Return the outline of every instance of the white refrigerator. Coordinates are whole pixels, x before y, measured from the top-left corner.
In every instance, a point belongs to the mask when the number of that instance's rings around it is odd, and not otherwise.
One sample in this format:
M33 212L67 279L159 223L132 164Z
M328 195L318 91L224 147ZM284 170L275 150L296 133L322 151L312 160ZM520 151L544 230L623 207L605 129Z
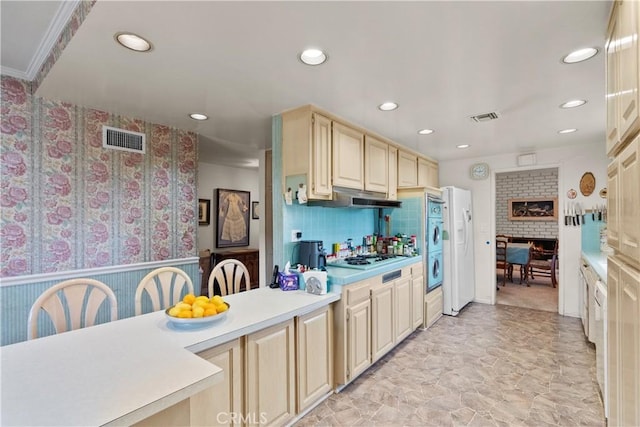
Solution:
M444 265L443 280L443 314L455 316L470 302L475 298L475 278L473 232L473 221L471 191L449 186L443 188L443 261Z

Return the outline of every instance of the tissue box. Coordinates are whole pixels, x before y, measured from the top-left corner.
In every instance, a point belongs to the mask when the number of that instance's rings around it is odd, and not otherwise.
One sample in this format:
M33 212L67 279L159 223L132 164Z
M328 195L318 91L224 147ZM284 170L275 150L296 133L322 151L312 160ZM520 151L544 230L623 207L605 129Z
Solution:
M281 290L285 291L294 290L298 290L299 288L298 275L295 273L288 273L278 272L278 282Z

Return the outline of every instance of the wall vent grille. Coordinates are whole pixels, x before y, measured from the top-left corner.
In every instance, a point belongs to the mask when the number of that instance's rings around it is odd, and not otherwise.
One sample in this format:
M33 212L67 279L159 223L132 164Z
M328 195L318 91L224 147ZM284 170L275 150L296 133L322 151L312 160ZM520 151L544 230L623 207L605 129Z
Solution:
M484 122L494 120L499 118L499 114L496 112L488 112L490 113L484 113L469 117L474 121L477 122Z
M134 152L144 154L146 151L146 136L145 134L107 126L103 126L103 147L106 148Z

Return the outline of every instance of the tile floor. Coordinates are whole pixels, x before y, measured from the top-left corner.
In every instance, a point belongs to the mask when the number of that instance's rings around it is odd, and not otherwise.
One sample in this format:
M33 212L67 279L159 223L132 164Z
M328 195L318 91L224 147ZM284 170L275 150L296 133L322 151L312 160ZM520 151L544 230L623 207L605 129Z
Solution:
M585 342L580 320L542 311L502 305L471 304L456 317L444 316L427 331L418 330L338 394L334 394L296 423L296 427L366 425L407 426L606 426L595 376L595 349Z

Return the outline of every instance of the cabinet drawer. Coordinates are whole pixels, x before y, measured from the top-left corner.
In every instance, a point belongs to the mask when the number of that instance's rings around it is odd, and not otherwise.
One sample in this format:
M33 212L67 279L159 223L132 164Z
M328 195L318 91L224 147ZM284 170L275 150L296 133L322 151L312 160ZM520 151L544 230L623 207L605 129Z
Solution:
M423 264L421 263L420 263L410 266L411 270L411 275L412 277L416 277L422 275L423 275Z
M348 287L345 291L346 295L347 306L351 306L365 300L369 299L370 291L370 287L368 284L364 286L362 285L352 285Z

